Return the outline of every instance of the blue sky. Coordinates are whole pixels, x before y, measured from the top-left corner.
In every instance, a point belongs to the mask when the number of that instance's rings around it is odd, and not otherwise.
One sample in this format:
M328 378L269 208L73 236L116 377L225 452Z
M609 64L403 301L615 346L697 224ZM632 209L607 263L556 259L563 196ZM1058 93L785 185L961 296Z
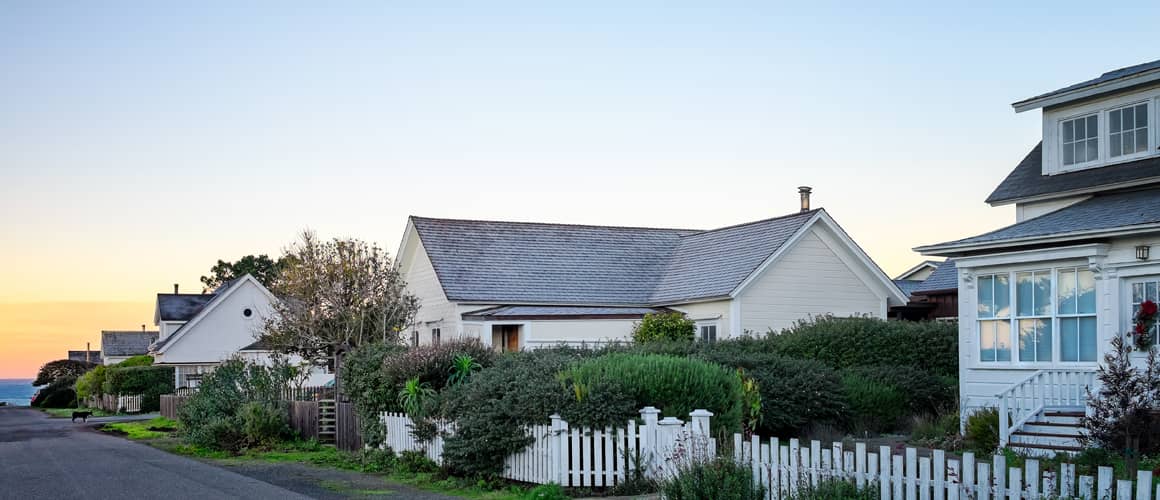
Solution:
M258 2L10 4L0 8L0 257L11 264L0 301L145 301L179 281L189 290L216 259L277 252L306 226L328 236L357 236L394 251L408 215L711 228L788 213L796 209L796 186L814 185L816 198L889 273L900 272L921 258L910 247L976 234L1014 221L1011 208L990 208L981 201L1039 139L1039 112L1015 115L1010 102L1157 57L1151 50L1160 3L1106 5L1047 3L906 4L591 2L364 2Z

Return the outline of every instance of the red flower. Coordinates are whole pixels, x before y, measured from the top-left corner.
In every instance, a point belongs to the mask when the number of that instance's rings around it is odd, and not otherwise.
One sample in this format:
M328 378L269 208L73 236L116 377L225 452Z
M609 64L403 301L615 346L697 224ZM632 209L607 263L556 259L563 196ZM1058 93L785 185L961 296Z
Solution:
M1141 335L1145 333L1145 328L1143 324L1141 323L1136 323L1135 328L1135 333Z
M1146 316L1152 316L1157 314L1158 308L1157 304L1151 300L1147 300L1141 304L1140 309L1140 314Z

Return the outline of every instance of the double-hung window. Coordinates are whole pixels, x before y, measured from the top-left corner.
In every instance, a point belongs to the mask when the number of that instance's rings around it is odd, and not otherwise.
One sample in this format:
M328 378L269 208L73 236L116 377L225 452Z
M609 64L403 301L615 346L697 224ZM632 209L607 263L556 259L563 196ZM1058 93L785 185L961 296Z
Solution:
M1130 316L1128 317L1129 331L1133 331L1135 323L1135 318L1139 311L1142 303L1149 300L1155 303L1160 303L1160 279L1154 277L1136 280L1131 281L1131 301ZM1154 341L1160 328L1160 322L1157 322L1150 333Z
M706 323L698 325L699 335L701 341L706 342L715 342L717 339L717 327L716 323Z
M1009 277L1006 273L981 276L977 278L980 362L1011 362L1010 329L1010 291Z
M1019 362L1052 362L1053 347L1052 342L1052 293L1051 270L1040 271L1024 272L1016 273L1016 314L1019 349Z
M1148 103L1140 103L1112 110L1108 112L1109 143L1108 141L1109 156L1113 158L1147 152L1149 148L1148 127Z
M1060 347L1060 362L1095 362L1097 355L1097 330L1095 280L1093 272L1083 268L1066 268L1057 270L1057 292Z
M1099 160L1098 140L1098 114L1089 115L1063 121L1061 125L1062 133L1062 157L1064 167Z
M432 344L437 346L441 344L441 328L434 328L431 330Z

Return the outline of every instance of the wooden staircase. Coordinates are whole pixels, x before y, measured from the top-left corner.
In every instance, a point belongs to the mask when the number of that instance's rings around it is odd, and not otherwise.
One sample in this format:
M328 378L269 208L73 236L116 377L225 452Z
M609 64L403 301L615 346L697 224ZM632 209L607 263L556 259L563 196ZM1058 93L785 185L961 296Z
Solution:
M1053 456L1060 453L1076 453L1083 449L1080 439L1083 429L1080 419L1084 416L1083 408L1067 407L1045 409L1011 433L1007 447L1035 456Z
M337 420L336 401L331 399L318 401L318 440L322 443L335 443L337 430Z

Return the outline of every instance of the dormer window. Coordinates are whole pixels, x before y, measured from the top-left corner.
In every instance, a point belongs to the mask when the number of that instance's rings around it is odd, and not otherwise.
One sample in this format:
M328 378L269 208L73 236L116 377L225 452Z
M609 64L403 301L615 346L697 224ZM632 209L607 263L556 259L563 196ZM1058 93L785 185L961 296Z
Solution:
M1063 165L1068 166L1094 161L1099 158L1098 137L1098 118L1096 114L1093 114L1072 119L1066 120L1061 123L1062 135L1062 145Z
M1141 103L1112 110L1108 112L1109 138L1109 157L1114 158L1148 152L1149 148L1148 127L1148 103Z

